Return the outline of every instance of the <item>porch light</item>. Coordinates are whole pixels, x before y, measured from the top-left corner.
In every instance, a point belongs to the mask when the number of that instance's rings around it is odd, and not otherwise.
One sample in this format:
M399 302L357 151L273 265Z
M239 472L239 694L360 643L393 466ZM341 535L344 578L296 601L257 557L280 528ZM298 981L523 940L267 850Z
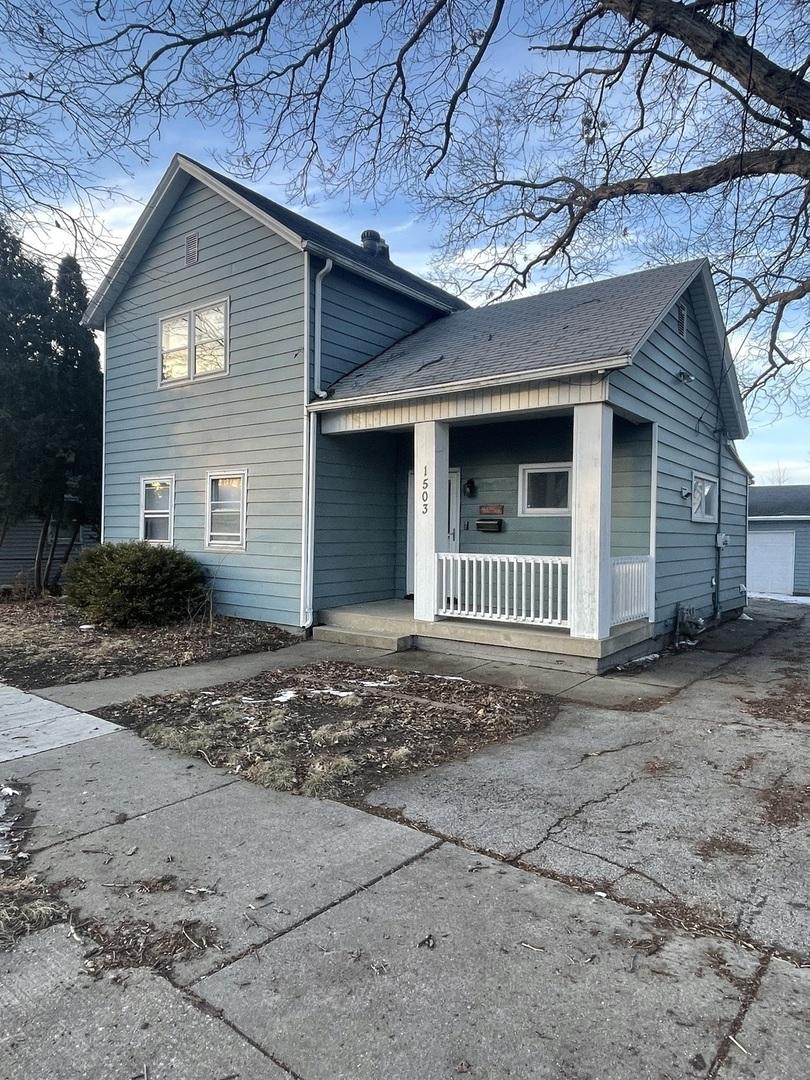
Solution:
M694 382L696 378L695 375L683 369L682 369L677 372L677 377L681 382L685 384Z
M465 495L471 498L476 495L476 485L475 480L471 478L465 481L464 488Z

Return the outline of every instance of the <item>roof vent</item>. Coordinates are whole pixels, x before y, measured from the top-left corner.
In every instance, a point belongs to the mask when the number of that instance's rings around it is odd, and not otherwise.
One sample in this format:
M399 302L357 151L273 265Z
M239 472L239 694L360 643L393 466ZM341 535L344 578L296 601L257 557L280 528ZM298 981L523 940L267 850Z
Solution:
M682 338L685 337L686 313L686 306L683 302L679 302L676 306L677 328L677 332Z
M195 232L186 235L185 242L185 265L190 266L198 263L199 253L199 234Z
M374 256L385 259L390 258L390 252L387 244L376 230L370 229L362 231L361 238L361 243L366 252Z

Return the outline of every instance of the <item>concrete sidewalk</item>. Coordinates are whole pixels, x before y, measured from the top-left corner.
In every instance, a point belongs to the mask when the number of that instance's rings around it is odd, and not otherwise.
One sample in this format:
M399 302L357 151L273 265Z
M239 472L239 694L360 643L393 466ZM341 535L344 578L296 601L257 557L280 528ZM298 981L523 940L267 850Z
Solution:
M306 1080L422 1080L466 1074L488 1080L601 1076L622 1080L676 1076L756 1076L801 1074L804 1034L797 996L807 990L805 975L719 937L685 933L607 899L442 842L433 836L338 804L273 793L235 779L198 761L156 749L124 730L14 763L13 781L30 788L32 871L62 882L77 925L89 918L111 928L133 919L167 930L184 918L217 927L218 943L176 966L169 982L144 970L123 969L115 979L89 979L84 961L87 950L62 924L33 935L0 958L0 1077L69 1080L148 1076L150 1080L210 1080L286 1076ZM764 1025L751 1002L781 1009L778 1028ZM139 885L169 873L173 886L151 892ZM747 1058L730 1039L731 1034L747 1049Z

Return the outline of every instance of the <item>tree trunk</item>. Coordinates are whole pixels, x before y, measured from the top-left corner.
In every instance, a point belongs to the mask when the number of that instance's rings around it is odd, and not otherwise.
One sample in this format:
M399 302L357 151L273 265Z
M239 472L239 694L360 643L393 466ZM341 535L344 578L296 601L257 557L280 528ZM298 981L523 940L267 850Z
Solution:
M55 585L59 584L65 567L68 563L77 539L81 528L80 524L75 523L65 552L60 562L54 584Z
M48 556L42 576L42 585L43 591L47 590L56 550L58 544L62 521L61 511L58 517L57 517L52 540L50 546Z
M7 514L3 519L0 528L0 545L1 547L6 537L9 524L9 518Z
M48 531L52 517L52 513L48 512L43 519L35 556L33 578L33 587L36 594L41 595L43 587L42 576L42 562Z

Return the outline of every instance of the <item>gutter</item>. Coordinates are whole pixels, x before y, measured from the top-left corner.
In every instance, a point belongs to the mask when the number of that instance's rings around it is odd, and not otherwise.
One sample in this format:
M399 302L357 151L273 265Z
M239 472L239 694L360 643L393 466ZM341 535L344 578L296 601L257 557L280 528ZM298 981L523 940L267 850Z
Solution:
M755 515L749 515L747 520L755 522L761 521L766 522L780 522L803 521L810 521L810 515L798 515L785 514L781 515L771 515L767 516Z
M360 406L366 406L421 397L440 396L472 389L483 389L489 387L499 387L509 383L548 381L558 378L603 371L630 366L633 360L628 353L617 356L591 361L520 372L511 372L430 386L420 386L392 392L321 401L310 404L309 409L313 412L329 411Z

